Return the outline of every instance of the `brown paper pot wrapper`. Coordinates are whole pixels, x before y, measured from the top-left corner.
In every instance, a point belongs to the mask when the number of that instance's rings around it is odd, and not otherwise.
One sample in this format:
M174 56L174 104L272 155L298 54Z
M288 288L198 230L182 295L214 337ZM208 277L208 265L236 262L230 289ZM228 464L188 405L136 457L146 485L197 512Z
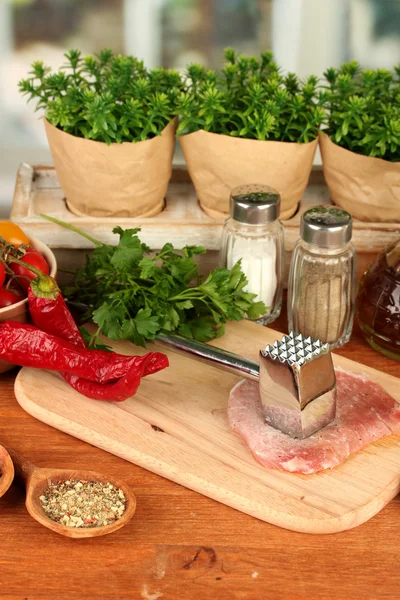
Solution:
M319 138L325 179L329 188L332 201L337 205L346 210L355 218L362 221L379 222L400 222L400 162L396 163L377 158L364 156L345 149L334 143L326 133L321 132Z
M70 135L56 128L44 119L46 131L57 175L66 198L68 207L74 214L81 216L106 217L152 217L163 209L164 199L171 174L175 139L175 121L170 122L158 137L135 143L107 144Z
M281 219L286 219L294 214L305 190L309 177L318 140L305 144L285 142L252 140L211 133L202 130L178 138L202 208L211 218L221 219L226 218L229 212L229 198L231 190L239 185L250 183L268 184L278 190L281 195Z

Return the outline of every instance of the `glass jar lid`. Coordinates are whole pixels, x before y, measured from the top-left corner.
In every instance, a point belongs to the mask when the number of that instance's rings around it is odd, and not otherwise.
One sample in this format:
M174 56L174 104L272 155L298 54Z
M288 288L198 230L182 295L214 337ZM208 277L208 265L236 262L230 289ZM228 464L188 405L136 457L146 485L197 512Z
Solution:
M230 216L236 221L247 224L254 225L259 225L271 223L279 218L280 210L280 195L275 189L267 185L259 184L245 184L232 189L230 197Z
M308 210L302 215L300 227L300 237L307 243L326 248L343 246L351 240L352 234L352 217L348 212L336 207L327 207L319 206Z

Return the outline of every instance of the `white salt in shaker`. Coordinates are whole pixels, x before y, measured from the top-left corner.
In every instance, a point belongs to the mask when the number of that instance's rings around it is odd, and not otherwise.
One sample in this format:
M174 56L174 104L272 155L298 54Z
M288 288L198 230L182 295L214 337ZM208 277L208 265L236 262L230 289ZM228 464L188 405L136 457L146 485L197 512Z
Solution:
M266 313L261 317L257 319L257 323L266 324L275 320L280 314L282 299L284 259L284 238L283 227L279 221L280 207L280 195L276 190L266 185L258 184L249 184L239 186L232 190L230 198L230 216L225 223L222 236L221 255L221 264L231 269L240 258L242 269L248 279L247 291L257 295L256 299L264 302L267 307Z

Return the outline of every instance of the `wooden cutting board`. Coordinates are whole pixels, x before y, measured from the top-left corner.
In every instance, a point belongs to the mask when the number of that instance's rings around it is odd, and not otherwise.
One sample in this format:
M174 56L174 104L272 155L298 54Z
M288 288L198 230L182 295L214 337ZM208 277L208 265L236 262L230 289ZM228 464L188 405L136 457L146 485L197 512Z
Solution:
M85 398L74 391L57 375L45 371L23 368L16 378L15 394L20 405L29 413L43 422L198 492L265 521L295 531L311 533L332 533L352 528L368 520L386 505L400 490L400 436L390 436L365 448L331 471L306 476L268 470L258 464L241 441L228 427L226 412L228 393L239 378L169 351L170 368L143 380L136 396L123 403L98 402ZM280 338L281 334L248 322L230 324L225 335L214 344L251 358L257 358L259 348ZM400 402L399 379L335 355L334 364L353 371L362 371L379 383ZM112 343L117 351L129 354L145 352L126 342Z

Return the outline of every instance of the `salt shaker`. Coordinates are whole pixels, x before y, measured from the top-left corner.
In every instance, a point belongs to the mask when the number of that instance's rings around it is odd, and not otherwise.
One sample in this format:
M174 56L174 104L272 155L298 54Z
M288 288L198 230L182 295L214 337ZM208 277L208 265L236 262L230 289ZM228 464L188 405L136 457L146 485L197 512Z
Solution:
M302 217L300 227L300 238L294 249L290 269L288 291L288 313L289 329L329 344L330 349L343 345L349 340L353 325L356 285L355 249L351 242L352 232L352 219L349 213L335 207L315 207L305 212Z
M280 314L282 299L284 259L284 238L283 227L279 221L280 207L280 195L276 190L266 185L256 184L249 184L236 187L232 190L230 198L230 216L225 223L222 236L221 255L221 264L231 269L240 258L241 266L248 280L247 291L256 294L256 300L264 302L267 308L266 313L255 321L262 324L266 324L275 320Z

